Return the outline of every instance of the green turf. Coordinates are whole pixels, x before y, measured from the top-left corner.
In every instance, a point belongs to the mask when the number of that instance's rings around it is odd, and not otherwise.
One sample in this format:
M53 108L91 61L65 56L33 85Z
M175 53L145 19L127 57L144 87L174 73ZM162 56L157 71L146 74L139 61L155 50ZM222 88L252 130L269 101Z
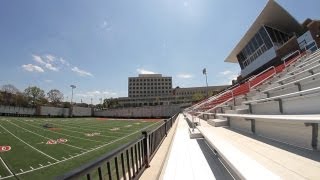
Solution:
M0 146L4 145L8 145L12 148L10 151L0 153L0 156L7 165L10 170L20 179L51 179L91 161L107 153L111 150L140 136L142 130L155 128L160 123L154 122L148 122L141 120L104 120L93 118L28 118L6 117L0 117ZM0 161L0 180L10 175L10 173ZM47 144L47 140L56 140L62 138L67 139L67 143ZM44 124L48 124L55 129L43 128ZM87 136L92 133L96 133L96 136ZM15 179L14 177L5 179Z

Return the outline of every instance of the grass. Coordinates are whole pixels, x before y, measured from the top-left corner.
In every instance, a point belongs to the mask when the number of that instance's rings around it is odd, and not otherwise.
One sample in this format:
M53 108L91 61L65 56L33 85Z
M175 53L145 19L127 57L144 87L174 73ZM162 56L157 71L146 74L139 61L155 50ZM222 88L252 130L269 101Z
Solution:
M20 179L52 179L57 176L67 172L95 159L105 154L121 145L141 136L141 131L147 129L152 129L158 125L157 121L135 120L118 120L90 118L33 118L0 117L0 146L11 146L11 150L6 152L0 152L0 156L4 163L0 162L0 180L5 179L16 179L17 176ZM62 138L68 140L65 143L47 144L49 140L57 140ZM42 127L47 123L51 128Z

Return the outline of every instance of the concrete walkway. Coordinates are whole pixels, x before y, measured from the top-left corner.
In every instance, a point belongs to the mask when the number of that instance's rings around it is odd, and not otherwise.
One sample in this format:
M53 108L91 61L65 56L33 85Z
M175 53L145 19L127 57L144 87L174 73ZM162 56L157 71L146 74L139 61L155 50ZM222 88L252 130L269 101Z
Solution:
M190 139L188 131L189 127L186 121L181 114L178 118L176 133L173 140L171 150L168 157L168 160L161 174L160 179L171 180L194 180L199 179L203 180L226 179L233 179L229 173L224 167L219 159L209 147L206 143L204 139Z

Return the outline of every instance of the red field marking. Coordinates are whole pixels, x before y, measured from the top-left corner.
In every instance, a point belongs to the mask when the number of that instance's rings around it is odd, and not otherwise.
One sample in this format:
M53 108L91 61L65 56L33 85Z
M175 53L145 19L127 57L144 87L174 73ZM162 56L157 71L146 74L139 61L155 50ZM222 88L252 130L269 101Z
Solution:
M60 128L48 128L49 130L54 131L60 131L62 129Z
M66 143L67 141L67 139L61 138L56 140L58 141L56 142L61 143Z
M11 150L11 146L0 146L0 152L6 152Z
M48 140L46 144L52 145L53 144L57 144L57 141L51 139L49 140Z
M64 143L68 142L67 141L67 139L61 138L60 138L56 140L49 139L51 140L48 140L46 144L47 144L51 145L61 143L59 144Z

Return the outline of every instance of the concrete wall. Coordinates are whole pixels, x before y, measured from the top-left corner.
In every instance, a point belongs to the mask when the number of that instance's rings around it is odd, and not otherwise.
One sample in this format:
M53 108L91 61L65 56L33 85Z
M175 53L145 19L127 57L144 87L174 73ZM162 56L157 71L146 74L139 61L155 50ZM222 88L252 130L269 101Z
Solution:
M42 106L41 105L40 110L38 115L45 116L62 116L66 117L69 116L69 108L60 108L54 107Z
M305 126L305 124L300 122L288 121L284 121L265 119L259 119L255 121L255 134L282 142L302 147L312 149L311 143L312 139L312 126ZM252 133L251 128L251 121L244 120L243 118L235 117L230 117L230 127L238 130L247 132ZM318 138L318 143L320 141ZM319 144L318 147L320 149ZM319 132L320 134L320 129Z
M92 116L92 110L91 108L81 107L74 107L73 106L72 111L73 116L80 117L85 117Z
M100 111L96 111L94 112L94 116L101 117L119 117L138 118L142 118L161 117L170 117L177 113L178 112L180 112L180 106L176 105L165 105L164 106L160 106L140 107L135 107L116 109L112 109Z
M19 107L11 106L4 106L0 105L0 114L13 114L30 115L35 115L36 111L36 109L34 108Z
M302 147L309 148L313 148L311 147L312 135L312 127L310 126L305 126L304 123L296 122L283 121L271 120L257 120L255 123L256 130L256 134L259 135L273 139Z
M252 132L251 129L251 121L245 120L243 118L231 117L229 123L230 123L230 127L238 130L247 132L251 133Z

